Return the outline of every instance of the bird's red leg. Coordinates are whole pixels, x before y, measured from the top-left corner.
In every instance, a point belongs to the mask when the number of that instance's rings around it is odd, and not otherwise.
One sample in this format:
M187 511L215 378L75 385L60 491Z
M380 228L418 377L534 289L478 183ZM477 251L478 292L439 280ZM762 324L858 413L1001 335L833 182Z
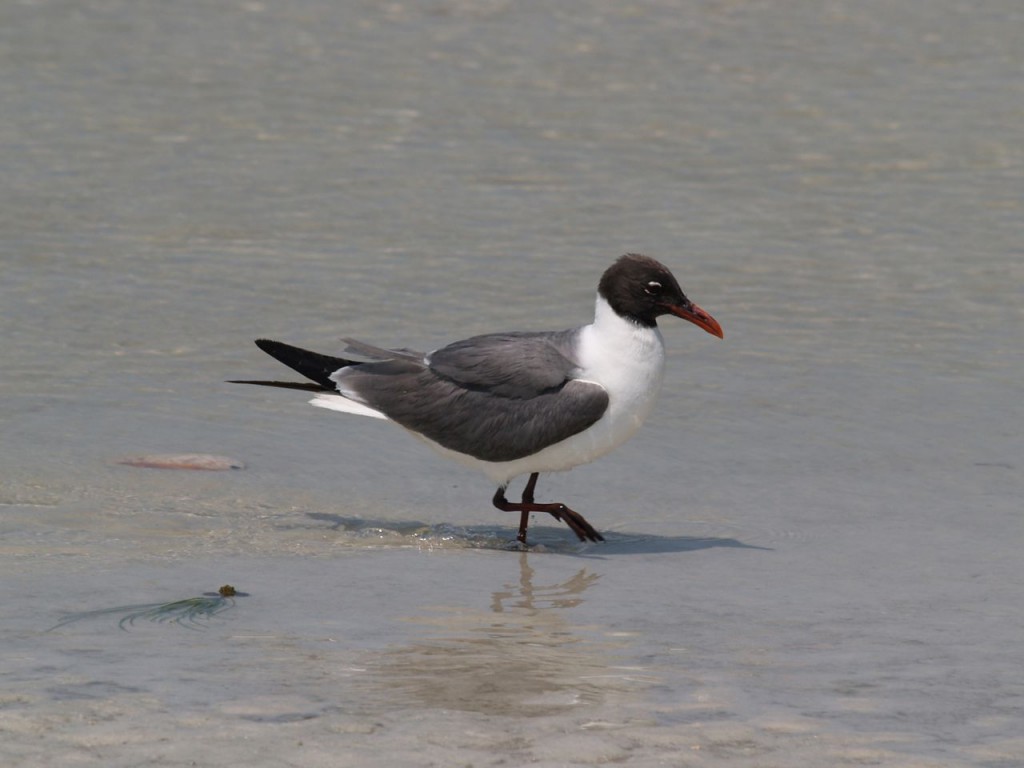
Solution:
M517 540L525 545L526 542L526 533L530 512L528 507L534 503L534 490L540 473L531 473L522 493L521 502L524 509L521 513L520 525Z
M517 541L524 544L526 543L526 533L529 519L530 509L523 509L524 504L516 504L507 500L504 493L506 486L499 486L494 496L492 501L495 507L502 511L518 511L521 513L519 530L517 536Z
M552 515L555 519L565 523L577 536L582 541L603 541L604 537L589 524L583 516L561 503L534 503L534 492L539 473L532 473L528 480L520 503L509 502L504 495L505 487L499 487L493 499L494 506L503 511L519 511L521 515L517 540L525 544L529 516L530 512L545 512Z

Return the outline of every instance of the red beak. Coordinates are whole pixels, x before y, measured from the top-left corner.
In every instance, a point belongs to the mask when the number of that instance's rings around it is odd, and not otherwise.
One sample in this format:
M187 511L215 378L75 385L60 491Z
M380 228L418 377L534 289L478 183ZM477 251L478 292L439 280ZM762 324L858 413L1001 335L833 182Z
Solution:
M675 315L696 325L711 334L719 338L724 339L724 333L719 323L708 313L697 305L692 303L687 307L683 307L676 305L667 307L668 311Z

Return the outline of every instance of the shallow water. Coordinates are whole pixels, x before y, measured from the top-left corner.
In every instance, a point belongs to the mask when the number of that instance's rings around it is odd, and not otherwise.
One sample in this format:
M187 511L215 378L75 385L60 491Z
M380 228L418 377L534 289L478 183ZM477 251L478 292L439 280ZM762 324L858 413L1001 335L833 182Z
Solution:
M0 9L3 186L0 190L0 592L0 756L4 765L596 765L791 765L1008 766L1023 763L1021 522L1024 118L1017 3L863 2L772 4L586 3L570 10L500 2L144 4L91 0L70 7L43 0ZM633 441L598 463L540 481L538 498L568 501L609 538L603 545L578 545L566 529L535 520L533 551L510 551L516 520L492 509L487 479L444 461L390 425L313 410L299 393L227 386L224 379L283 375L250 341L260 335L333 351L343 336L426 349L479 331L568 327L588 320L599 273L624 251L643 251L670 264L689 295L723 322L724 342L670 319L662 324L671 358L656 416ZM190 599L229 583L246 592L228 609L192 622L122 620L131 607ZM219 472L148 470L117 461L151 453L216 453L244 461L245 469Z

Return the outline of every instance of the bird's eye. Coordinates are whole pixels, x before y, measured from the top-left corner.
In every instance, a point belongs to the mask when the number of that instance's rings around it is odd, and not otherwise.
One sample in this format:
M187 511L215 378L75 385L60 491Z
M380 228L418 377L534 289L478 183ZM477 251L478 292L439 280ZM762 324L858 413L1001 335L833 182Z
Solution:
M644 291L649 295L656 296L661 294L663 287L661 283L656 281L651 281L645 286Z

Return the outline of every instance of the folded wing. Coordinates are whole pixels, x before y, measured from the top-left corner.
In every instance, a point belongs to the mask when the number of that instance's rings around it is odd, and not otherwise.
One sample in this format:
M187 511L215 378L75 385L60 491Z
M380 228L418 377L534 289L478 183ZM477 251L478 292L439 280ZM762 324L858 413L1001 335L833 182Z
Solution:
M420 361L405 353L389 360L346 366L330 375L340 394L385 414L389 419L447 448L485 461L502 462L522 458L584 430L598 420L609 405L606 391L598 384L573 378L578 366L565 355L567 334L497 334L468 339L435 351Z

